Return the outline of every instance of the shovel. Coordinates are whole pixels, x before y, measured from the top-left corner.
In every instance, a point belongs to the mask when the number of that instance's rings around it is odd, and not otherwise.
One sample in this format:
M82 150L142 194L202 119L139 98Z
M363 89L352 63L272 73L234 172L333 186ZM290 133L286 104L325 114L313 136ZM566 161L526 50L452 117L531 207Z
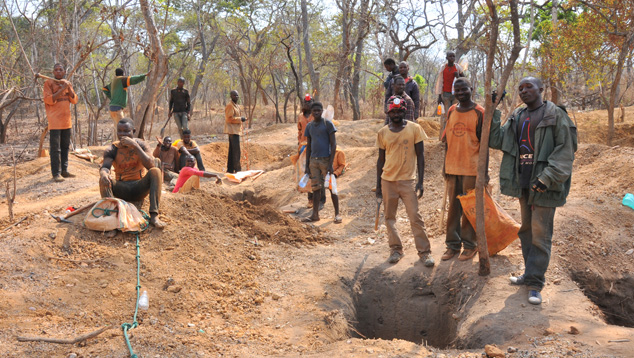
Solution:
M377 231L378 229L380 214L380 209L382 201L382 198L377 198L377 206L375 218L375 223L374 230Z
M160 131L160 137L163 138L164 138L164 135L165 129L168 123L169 123L170 118L168 115L168 117Z
M69 218L87 210L88 209L94 206L97 202L96 201L81 207L75 211L71 212L64 216L58 216L51 214L50 214L57 222L72 223L69 219Z

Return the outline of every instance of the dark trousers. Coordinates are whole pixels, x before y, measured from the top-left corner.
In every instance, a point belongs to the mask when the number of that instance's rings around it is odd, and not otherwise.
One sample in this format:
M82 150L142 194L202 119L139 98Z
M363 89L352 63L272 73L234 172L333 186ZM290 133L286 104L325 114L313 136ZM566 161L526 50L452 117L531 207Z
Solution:
M228 160L227 165L227 173L235 173L241 171L241 167L240 160L241 156L240 149L240 135L234 134L228 134L229 140Z
M458 251L463 247L466 249L474 249L477 245L475 231L472 225L464 215L458 196L466 194L470 190L475 188L476 176L447 175L446 182L448 191L449 201L448 216L447 220L446 247Z
M196 154L192 154L196 159L198 169L202 171L205 171L205 169L200 152ZM185 167L186 165L186 156L182 155L181 155L179 159L179 168L181 169Z
M529 189L523 189L521 198L519 199L521 211L521 226L518 233L520 239L525 266L525 274L524 272L525 284L531 289L541 291L545 284L545 274L548 267L551 254L553 229L554 223L555 208L532 205L528 205Z
M49 154L50 152L51 171L53 176L56 176L68 171L68 158L70 143L71 129L55 130L50 130L50 147ZM61 171L60 168L60 163L61 165Z
M322 187L320 190L321 194L320 201L320 203L325 204L326 202L325 187ZM313 200L313 194L314 193L310 192L308 194L308 200L311 201Z
M119 198L132 203L143 201L145 197L149 194L150 200L150 213L159 213L159 205L162 187L162 174L158 166L150 169L142 179L133 181L118 181L111 178L112 188L104 186L100 183L100 193L102 198L107 197L112 197Z

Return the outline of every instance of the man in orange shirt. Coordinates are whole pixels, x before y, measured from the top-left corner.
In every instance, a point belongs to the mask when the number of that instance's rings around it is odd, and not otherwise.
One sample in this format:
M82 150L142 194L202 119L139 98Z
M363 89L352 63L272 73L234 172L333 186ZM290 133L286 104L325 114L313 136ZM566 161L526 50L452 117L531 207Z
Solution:
M403 120L407 109L405 100L399 96L392 96L388 101L388 113L391 122L378 131L376 144L379 149L379 155L377 163L377 182L376 197L383 200L385 220L391 253L388 259L389 263L396 264L403 256L403 246L396 227L396 216L400 198L406 208L420 261L427 267L432 267L435 263L431 253L431 246L425 230L423 219L418 209L418 201L423 195L424 161L423 129L415 122Z
M70 82L64 79L66 71L63 65L59 63L54 65L53 73L56 81L50 79L45 82L43 88L43 94L50 135L50 158L52 175L55 182L62 182L66 178L74 177L76 176L68 172L68 158L72 123L71 119L70 104L76 104L78 101L78 97L75 93Z
M154 160L147 144L141 138L134 138L135 129L132 120L125 118L119 121L117 125L117 133L119 140L114 142L104 153L103 163L99 171L100 175L99 185L101 197L116 197L132 203L143 201L145 197L149 195L150 203L149 209L150 215L150 224L158 228L164 228L166 224L158 219L160 198L162 187L162 174L160 169L154 166ZM114 166L115 178L110 177L112 165Z
M230 93L231 100L225 109L225 120L224 133L228 135L229 142L228 155L228 159L226 171L228 173L235 173L241 171L241 165L240 161L241 157L240 148L240 135L242 131L242 123L246 121L245 117L241 115L241 111L238 105L239 95L237 91L233 90Z
M447 190L450 199L448 211L446 239L446 251L440 259L449 260L460 252L458 260L465 261L473 258L476 253L477 243L474 228L463 214L461 205L458 196L466 194L470 190L475 188L481 134L484 111L483 107L473 102L471 97L472 93L471 83L466 77L457 78L454 84L454 93L459 102L448 109L446 127L441 139L446 145L444 172L446 180ZM460 253L461 247L465 250Z

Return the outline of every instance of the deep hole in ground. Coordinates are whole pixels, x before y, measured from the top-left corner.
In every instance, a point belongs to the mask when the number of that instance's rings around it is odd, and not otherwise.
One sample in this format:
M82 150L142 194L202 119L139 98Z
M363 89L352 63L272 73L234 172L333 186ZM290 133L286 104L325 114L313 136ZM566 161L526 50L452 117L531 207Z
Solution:
M353 291L354 317L349 320L353 327L351 335L362 338L391 340L396 339L402 339L419 344L423 343L438 348L446 348L453 344L456 338L458 321L453 317L455 298L460 295L456 290L449 291L445 285L434 284L431 278L420 275L396 277L380 271L371 271L362 276Z
M611 324L629 327L634 327L634 275L630 274L616 278L605 277L595 272L578 271L572 273L572 279L579 284L585 295L599 307L605 316L606 321Z

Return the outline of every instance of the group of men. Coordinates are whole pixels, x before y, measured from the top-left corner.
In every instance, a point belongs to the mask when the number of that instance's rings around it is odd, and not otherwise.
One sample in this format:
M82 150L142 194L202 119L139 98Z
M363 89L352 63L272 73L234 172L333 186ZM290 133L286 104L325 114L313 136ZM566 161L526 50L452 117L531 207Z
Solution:
M488 146L504 152L500 168L500 187L503 194L518 198L521 210L521 227L518 233L525 265L524 274L510 277L511 284L528 286L530 304L539 304L550 258L555 210L564 204L570 189L572 166L577 145L576 128L564 110L553 103L542 100L543 84L538 78L526 77L519 82L519 95L525 106L515 110L502 126L499 111L495 109ZM135 130L133 122L121 114L127 103L126 91L129 86L142 81L146 75L125 77L121 69L117 69L115 79L103 90L111 100L110 112L116 126L116 135L111 146L105 151L100 173L99 188L102 197L116 197L135 203L149 196L150 224L160 228L166 226L158 217L163 179L176 192L194 177L217 177L221 174L205 171L199 149L187 127L191 106L188 92L183 88L184 80L179 78L177 88L171 92L169 116L175 115L182 139L173 144L171 137L157 138L158 144L152 153L146 142L134 136ZM376 142L378 149L376 198L383 202L390 252L389 263L398 263L403 256L403 246L396 228L396 216L399 199L404 203L413 233L416 250L424 266L433 267L435 263L418 204L424 192L424 132L417 122L420 101L418 86L409 75L409 66L403 61L397 67L394 60L388 59L383 63L389 74L385 83L387 124L378 131ZM447 52L447 63L440 72L436 89L439 93L438 101L446 104L446 123L441 128L441 140L446 145L443 172L450 197L445 241L446 250L440 259L449 260L456 255L461 262L473 258L478 250L473 227L463 215L458 197L475 187L484 109L472 100L473 87L455 61L455 53ZM306 95L298 121L298 152L306 151L305 173L310 177L309 205L313 212L305 221L320 221L319 212L325 200L325 177L329 174L339 179L346 167L344 152L337 148L335 124L323 117L323 105ZM68 155L70 139L70 103L77 103L77 98L61 64L55 64L53 72L56 80L47 80L44 85L44 97L51 133L50 145L51 169L54 182L75 176L68 172ZM245 119L238 105L238 91L230 91L231 102L225 108L225 133L229 135L227 173L240 172L240 136ZM342 222L337 193L331 189L336 224ZM110 175L112 166L116 175Z
M493 117L488 145L503 152L500 168L500 188L502 193L519 199L521 214L521 226L517 235L520 239L525 267L523 274L509 277L511 284L527 286L529 304L540 304L551 252L555 209L564 205L570 189L572 166L577 145L576 127L563 108L543 99L544 86L539 78L527 77L521 80L518 86L519 95L525 106L515 110L502 126L500 119L501 113L496 109ZM475 188L484 113L484 108L472 101L473 87L455 61L455 53L447 52L448 63L441 69L436 89L439 93L438 102L447 104L446 123L442 124L440 136L445 148L443 172L449 195L449 205L445 240L446 250L440 260L447 261L459 254L458 261L471 260L477 252L477 243L473 226L464 216L458 197ZM425 266L432 267L434 263L423 221L418 210L418 199L423 196L424 154L422 131L417 123L407 121L409 102L406 97L398 94L389 97L385 107L390 122L379 131L377 137L378 155L376 197L383 200L386 225L391 253L387 262L396 263L403 257L403 247L395 227L399 197L403 201L410 223L418 255ZM385 62L385 66L389 73L385 88L402 86L401 80Z

